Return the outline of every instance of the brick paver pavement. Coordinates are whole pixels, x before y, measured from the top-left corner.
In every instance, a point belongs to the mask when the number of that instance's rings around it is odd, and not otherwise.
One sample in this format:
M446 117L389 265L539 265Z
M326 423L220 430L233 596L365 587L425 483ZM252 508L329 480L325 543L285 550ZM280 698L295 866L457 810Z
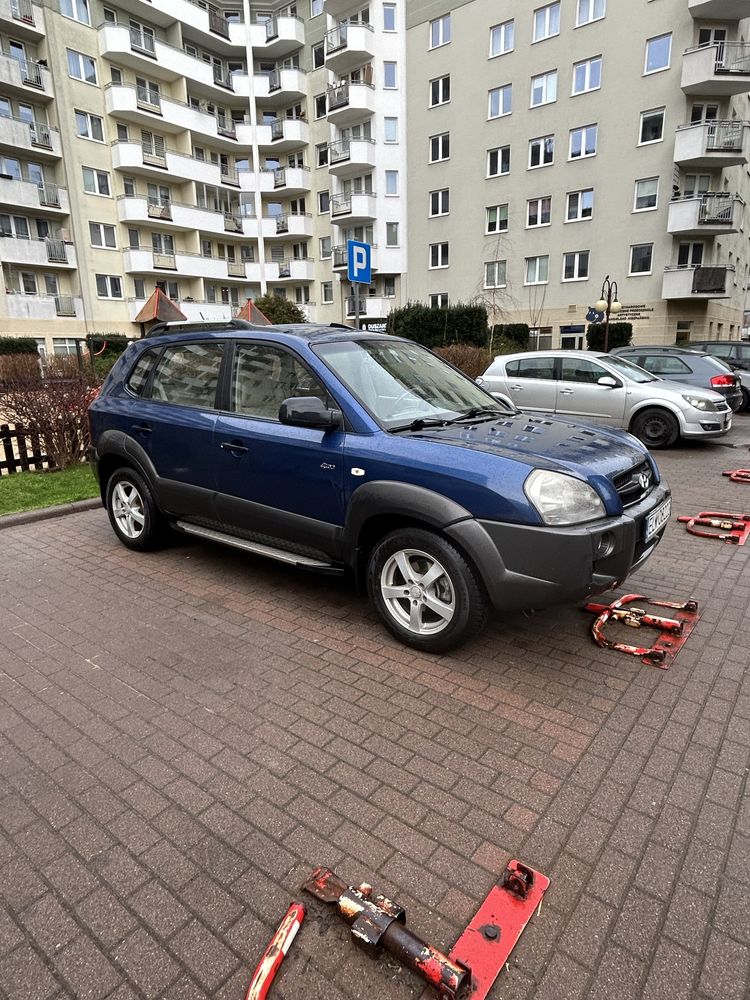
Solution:
M418 656L388 639L367 608L343 583L297 573L216 547L185 541L161 553L140 557L118 545L101 510L2 531L0 540L0 994L13 1000L155 998L241 1000L252 967L310 866L325 862L355 882L366 879L407 907L410 925L440 947L448 947L512 855L538 867L554 879L543 911L526 932L494 994L512 1000L623 1000L627 998L735 1000L748 996L750 940L750 815L747 792L749 746L750 550L690 539L673 523L659 552L634 580L648 594L700 600L703 620L669 673L593 646L584 616L574 609L496 622L480 641L447 657ZM416 998L422 989L392 961L373 963L353 949L346 929L314 904L272 994L279 999ZM682 447L659 459L675 490L677 513L718 506L750 508L750 490L719 477L722 469L749 464L750 418L741 416L727 444Z

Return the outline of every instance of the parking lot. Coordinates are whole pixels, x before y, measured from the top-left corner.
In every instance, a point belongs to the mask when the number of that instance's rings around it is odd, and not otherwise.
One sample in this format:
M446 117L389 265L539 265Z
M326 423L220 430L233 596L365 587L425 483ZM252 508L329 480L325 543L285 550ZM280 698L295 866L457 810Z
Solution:
M673 521L659 550L627 588L667 600L698 599L702 620L669 672L593 645L588 618L575 608L496 621L477 642L445 657L422 656L390 640L364 602L342 582L297 572L188 539L156 555L137 555L118 545L102 509L3 530L0 572L0 897L0 995L12 998L214 998L241 1000L254 965L303 878L317 864L329 865L354 884L366 880L407 908L407 926L447 951L512 856L551 876L553 885L492 995L510 999L645 998L741 1000L750 988L750 818L747 780L750 751L750 549L690 537ZM313 902L271 995L289 1000L420 997L420 983L391 960L370 961L353 948L347 929ZM750 512L750 488L722 479L724 469L750 466L750 416L740 414L730 435L716 443L684 445L657 456L675 496L674 515L708 509Z

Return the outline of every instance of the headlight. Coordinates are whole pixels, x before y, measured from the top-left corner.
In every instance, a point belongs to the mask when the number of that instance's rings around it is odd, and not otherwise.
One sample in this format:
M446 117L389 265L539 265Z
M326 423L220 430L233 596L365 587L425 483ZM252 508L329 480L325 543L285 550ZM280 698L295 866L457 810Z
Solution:
M716 412L717 408L715 403L710 399L702 397L690 395L683 395L682 398L690 405L701 411L705 411Z
M596 491L585 482L567 475L545 470L534 470L524 483L525 493L545 523L549 525L569 525L593 520L607 515L602 500Z

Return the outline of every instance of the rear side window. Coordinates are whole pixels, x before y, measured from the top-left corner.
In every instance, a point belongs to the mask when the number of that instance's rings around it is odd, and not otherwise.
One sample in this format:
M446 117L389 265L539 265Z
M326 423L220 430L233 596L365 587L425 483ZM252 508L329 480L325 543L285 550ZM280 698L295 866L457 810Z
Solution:
M149 350L140 355L138 360L126 382L128 389L134 394L139 396L143 395L156 360L157 352L153 350Z
M214 408L224 347L222 343L206 343L182 344L166 348L159 361L154 374L150 397L154 400L198 408Z
M507 363L506 368L507 374L512 377L529 378L545 380L552 380L554 377L554 358L538 358L530 357Z
M675 356L665 355L657 355L643 357L643 366L649 371L658 375L691 374L693 369L680 358Z

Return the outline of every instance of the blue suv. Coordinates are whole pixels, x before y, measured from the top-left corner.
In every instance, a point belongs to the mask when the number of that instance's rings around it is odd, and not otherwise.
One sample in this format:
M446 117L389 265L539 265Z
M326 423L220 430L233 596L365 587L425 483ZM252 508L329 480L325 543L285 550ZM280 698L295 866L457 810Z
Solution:
M493 608L505 612L575 602L613 587L647 559L662 536L670 514L670 493L645 447L628 433L512 410L429 350L404 339L321 325L256 326L234 320L230 323L163 326L126 349L91 407L92 460L113 529L124 546L141 551L157 547L173 529L310 570L349 574L368 595L385 626L406 644L427 651L446 651L480 631Z

